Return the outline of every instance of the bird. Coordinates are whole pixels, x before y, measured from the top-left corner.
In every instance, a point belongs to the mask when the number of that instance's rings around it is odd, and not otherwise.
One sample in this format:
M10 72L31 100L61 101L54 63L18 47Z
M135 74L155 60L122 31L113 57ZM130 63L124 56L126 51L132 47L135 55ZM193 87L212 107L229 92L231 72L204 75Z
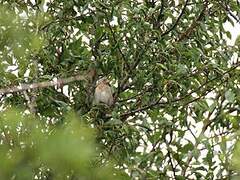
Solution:
M112 106L113 104L113 93L108 80L106 77L104 77L99 80L98 81L95 89L94 98L94 102L97 104L103 103L109 106Z

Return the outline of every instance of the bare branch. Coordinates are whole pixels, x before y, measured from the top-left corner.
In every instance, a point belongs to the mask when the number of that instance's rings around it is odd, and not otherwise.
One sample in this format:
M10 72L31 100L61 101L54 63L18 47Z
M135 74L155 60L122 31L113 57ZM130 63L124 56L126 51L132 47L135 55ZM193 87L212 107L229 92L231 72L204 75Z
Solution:
M29 108L29 111L33 114L37 113L36 112L36 106L35 97L33 102L32 98L30 98L27 92L28 91L23 91L24 96L27 101L27 104Z
M76 81L82 80L86 80L88 75L78 75L74 76L66 78L60 78L55 81L48 81L40 82L29 84L21 84L18 86L7 87L5 88L0 89L0 94L2 95L11 93L16 92L21 92L32 89L37 89L49 87L54 86L59 86L70 83Z

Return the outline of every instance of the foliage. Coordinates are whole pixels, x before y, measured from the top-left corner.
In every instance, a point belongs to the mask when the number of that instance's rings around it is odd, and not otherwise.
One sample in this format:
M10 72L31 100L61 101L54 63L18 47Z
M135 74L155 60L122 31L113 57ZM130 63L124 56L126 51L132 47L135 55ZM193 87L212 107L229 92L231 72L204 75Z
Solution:
M93 164L96 159L97 152L94 140L94 132L78 121L78 119L71 114L66 117L66 122L64 126L52 129L44 125L39 119L37 120L29 115L25 115L23 116L21 111L12 110L2 112L1 117L1 130L4 134L2 141L3 141L1 148L1 166L0 179L31 179L35 176L35 179L80 179L84 178L91 179L113 179L120 177L119 172L113 169L110 164L103 167L95 167ZM123 179L124 175L120 178Z
M38 0L32 1L0 0L0 84L1 100L0 129L1 135L0 140L0 179L139 179L229 179L238 175L239 159L237 155L239 151L238 139L240 103L239 86L240 64L238 60L239 50L238 40L234 45L229 45L228 40L232 34L224 28L226 23L240 22L239 17L240 8L239 1L233 0L226 1L208 0L147 0L141 1L95 0L91 1L79 0ZM103 76L107 76L113 86L115 103L112 107L93 104L93 94L96 80ZM79 73L85 77L78 81L59 81L58 86L44 87L39 82L48 82L58 78L63 79ZM28 90L10 90L23 83L30 84ZM36 83L33 89L32 83Z

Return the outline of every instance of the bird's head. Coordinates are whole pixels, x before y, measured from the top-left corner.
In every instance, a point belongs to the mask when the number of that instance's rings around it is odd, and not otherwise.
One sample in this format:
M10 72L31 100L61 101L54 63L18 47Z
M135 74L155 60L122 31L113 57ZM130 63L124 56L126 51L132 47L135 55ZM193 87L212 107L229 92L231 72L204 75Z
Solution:
M97 81L97 85L101 84L105 84L109 85L109 80L105 77L103 77Z

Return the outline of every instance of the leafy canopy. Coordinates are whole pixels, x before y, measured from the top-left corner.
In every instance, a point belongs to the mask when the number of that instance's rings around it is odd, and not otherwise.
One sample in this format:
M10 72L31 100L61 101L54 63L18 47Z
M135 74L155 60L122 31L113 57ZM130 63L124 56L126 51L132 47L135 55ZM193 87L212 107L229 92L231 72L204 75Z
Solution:
M226 179L237 176L240 164L238 139L240 98L239 93L239 42L232 46L227 43L232 34L224 28L227 23L233 25L239 22L240 1L232 0L226 1L210 0L148 0L140 1L95 0L91 1L79 0L38 0L32 1L0 0L0 91L1 97L0 130L1 134L0 141L0 179L116 179ZM107 77L114 90L114 105L110 107L94 104L93 96L96 80L103 76Z

